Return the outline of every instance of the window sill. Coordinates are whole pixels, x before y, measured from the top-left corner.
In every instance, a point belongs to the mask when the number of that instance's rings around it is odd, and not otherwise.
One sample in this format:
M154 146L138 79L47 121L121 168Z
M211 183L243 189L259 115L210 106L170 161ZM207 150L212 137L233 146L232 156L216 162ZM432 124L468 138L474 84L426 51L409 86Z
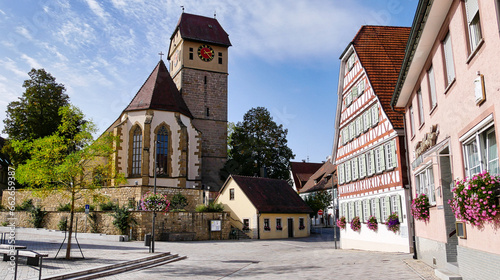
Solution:
M484 39L481 39L481 40L477 46L474 50L469 56L466 61L466 64L469 64L474 57L475 57L479 50L484 44Z
M425 122L421 123L423 124L420 124L419 129L419 131L423 129L422 128L425 126Z
M438 105L436 103L431 109L429 113L430 116L432 116L434 111L435 111Z
M455 84L456 79L455 77L445 89L444 93L445 95L450 91L451 87Z

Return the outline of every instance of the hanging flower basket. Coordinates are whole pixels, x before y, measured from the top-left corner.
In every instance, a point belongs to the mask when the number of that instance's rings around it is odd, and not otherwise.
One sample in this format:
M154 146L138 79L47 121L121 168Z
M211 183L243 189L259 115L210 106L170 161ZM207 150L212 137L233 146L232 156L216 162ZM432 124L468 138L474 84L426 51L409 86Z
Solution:
M378 227L378 223L376 218L375 216L371 216L368 218L367 225L370 230L377 231Z
M155 194L151 192L147 192L143 197L140 204L141 205L141 209L145 211L168 212L170 204L170 203L166 196L158 193Z
M398 215L395 211L394 213L390 214L386 221L387 229L395 233L400 230L400 224Z
M411 212L413 217L417 220L425 221L425 222L429 221L430 216L429 211L430 206L428 197L424 194L420 194L419 196L412 200L411 207Z
M340 217L337 221L337 226L342 229L345 229L346 227L346 220L345 216Z
M361 227L360 218L357 216L353 218L350 224L351 229L354 231L360 231Z
M473 226L481 226L487 222L492 222L500 211L500 206L498 202L497 197L500 191L500 176L491 176L486 170L476 175L469 179L467 178L457 182L455 188L453 188L454 198L448 201L457 219L468 222Z

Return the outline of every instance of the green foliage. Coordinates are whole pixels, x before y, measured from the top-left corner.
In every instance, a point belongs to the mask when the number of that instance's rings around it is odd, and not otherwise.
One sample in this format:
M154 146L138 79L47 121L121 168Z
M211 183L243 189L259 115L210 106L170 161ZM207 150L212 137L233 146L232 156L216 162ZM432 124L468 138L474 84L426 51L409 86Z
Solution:
M220 173L221 180L225 180L231 174L251 176L259 175L262 169L266 168L267 177L277 179L290 180L289 167L289 161L294 158L293 152L287 145L287 137L288 130L283 128L283 125L276 125L267 109L262 107L257 107L249 110L243 117L243 122L238 122L228 137L230 151L229 154L229 159Z
M32 199L25 199L20 205L16 205L15 208L16 211L29 211L34 207Z
M83 204L82 206L75 208L75 212L85 212L85 207ZM91 204L89 206L89 211L93 211L95 210L95 206Z
M180 193L178 193L174 195L170 201L170 206L172 210L172 211L177 210L182 210L188 205L188 201L186 197L182 194Z
M46 211L43 211L41 206L34 206L30 211L30 213L31 219L29 220L34 227L37 228L42 228L43 224L43 220L47 213Z
M67 219L67 217L61 217L61 218L57 225L59 230L62 231L66 231L68 226Z
M196 212L222 212L224 211L224 207L222 203L217 203L211 202L207 205L203 205L205 204L198 205L195 209Z
M118 204L116 204L111 201L106 201L108 202L101 203L100 206L102 211L109 211L114 210L118 208L119 208Z
M96 213L94 212L92 212L88 214L90 229L91 233L98 233L98 217Z
M66 203L68 204L59 204L59 206L55 209L58 211L63 212L67 212L71 211L71 203Z
M330 205L332 201L332 197L329 191L323 190L321 190L313 193L306 197L304 201L313 211L309 216L314 217L318 211L319 209L324 210Z
M23 86L26 90L19 99L8 104L6 114L3 133L9 134L9 140L25 141L29 141L50 135L54 133L61 122L61 116L57 113L61 107L68 105L69 97L64 93L66 89L64 85L56 83L55 78L43 69L32 69L29 73L30 79L24 81ZM8 142L3 151L9 154L15 166L23 163L29 158L29 154L24 152L14 152L10 144Z
M9 225L9 222L5 221L4 220L1 224L1 226L5 227Z
M132 224L137 224L137 222L131 216L131 214L126 207L122 207L120 208L116 208L114 213L109 214L114 218L113 225L119 230L121 235L126 235L129 228Z

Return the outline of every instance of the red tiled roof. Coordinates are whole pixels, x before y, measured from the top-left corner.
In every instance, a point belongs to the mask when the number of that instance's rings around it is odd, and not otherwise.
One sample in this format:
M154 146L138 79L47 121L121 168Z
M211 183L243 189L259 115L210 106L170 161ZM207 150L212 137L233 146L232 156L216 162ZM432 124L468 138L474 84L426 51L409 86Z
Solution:
M192 40L199 41L226 46L231 46L230 40L228 35L216 19L202 16L185 13L182 13L175 30L172 35L171 40L176 33L179 28L182 39L188 39Z
M260 213L311 213L312 211L286 181L282 180L265 178L230 175L235 181L258 211Z
M326 161L309 179L300 192L300 193L304 193L322 190L327 190L337 185L336 165L332 164L330 161Z
M181 113L191 118L193 117L188 108L171 77L162 59L158 64L125 110L126 111L143 110L150 109L175 112Z
M403 128L404 123L402 115L393 111L390 106L391 100L405 54L405 50L411 28L407 27L379 26L362 26L354 38L352 43L362 65L365 69L368 77L375 93L378 97L384 110L395 129Z
M298 190L300 190L305 184L311 175L312 175L323 165L320 163L298 162L290 162L290 165L293 179Z

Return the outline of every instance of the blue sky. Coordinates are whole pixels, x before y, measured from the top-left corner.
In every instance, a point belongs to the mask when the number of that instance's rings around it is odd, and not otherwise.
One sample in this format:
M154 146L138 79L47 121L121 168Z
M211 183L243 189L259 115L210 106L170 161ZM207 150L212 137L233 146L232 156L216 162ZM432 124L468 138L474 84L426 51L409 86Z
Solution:
M228 120L234 122L242 121L243 114L253 107L262 106L268 108L276 122L288 129L288 142L298 161L309 158L310 162L322 162L332 151L339 65L339 56L362 25L380 25L411 26L418 0L350 0L346 1L306 0L282 0L278 1L250 0L246 1L216 0L103 0L36 0L0 1L0 74L0 119L4 119L7 105L23 94L22 84L31 68L44 68L66 86L70 101L96 123L100 133L115 120L130 101L158 62L160 51L167 52L169 40L182 11L180 6L184 6L185 12L212 17L216 11L216 17L229 35L232 45L229 51L229 105ZM1 121L0 130L4 127Z

